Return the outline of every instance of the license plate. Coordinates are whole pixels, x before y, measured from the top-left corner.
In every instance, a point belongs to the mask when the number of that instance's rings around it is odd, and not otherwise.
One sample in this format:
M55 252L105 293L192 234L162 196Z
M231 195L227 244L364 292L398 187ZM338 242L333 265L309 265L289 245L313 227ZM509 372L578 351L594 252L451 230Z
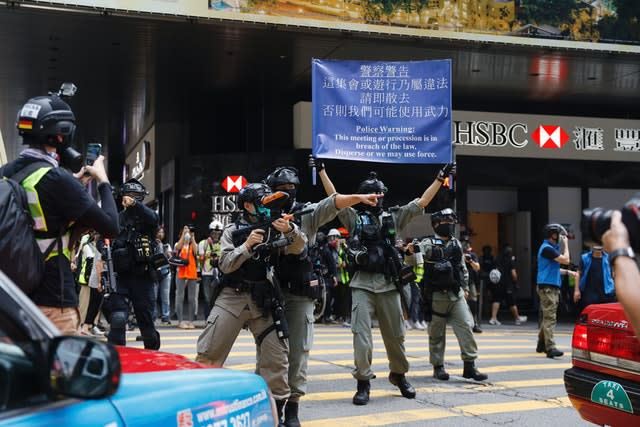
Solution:
M615 409L630 413L633 413L633 408L627 393L624 389L623 386L618 383L613 381L604 380L597 383L593 388L591 394L591 401L595 403L600 404Z

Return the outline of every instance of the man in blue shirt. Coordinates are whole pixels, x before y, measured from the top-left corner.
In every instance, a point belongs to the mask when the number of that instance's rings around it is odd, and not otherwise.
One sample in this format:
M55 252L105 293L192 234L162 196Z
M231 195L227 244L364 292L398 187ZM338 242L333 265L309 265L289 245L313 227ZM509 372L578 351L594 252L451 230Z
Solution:
M611 272L611 268L608 254L604 252L602 246L593 246L591 251L584 253L581 257L579 286L575 286L574 293L574 301L577 305L580 313L587 305L607 303L616 301L614 283Z
M538 250L537 259L537 291L543 316L539 333L536 351L540 353L546 352L548 358L560 357L564 354L557 349L553 336L557 321L557 310L559 303L561 284L561 275L577 275L572 271L561 268L561 264L570 264L569 248L566 239L567 232L561 224L547 224L544 229L544 235L545 239Z

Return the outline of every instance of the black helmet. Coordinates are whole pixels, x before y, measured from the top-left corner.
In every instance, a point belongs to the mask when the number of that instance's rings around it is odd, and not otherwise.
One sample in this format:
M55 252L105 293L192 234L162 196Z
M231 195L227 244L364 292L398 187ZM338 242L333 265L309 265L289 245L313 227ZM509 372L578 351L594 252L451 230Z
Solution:
M328 239L326 234L324 232L320 231L319 230L316 234L316 242L320 245L327 243Z
M361 194L380 193L386 193L388 190L384 183L378 179L376 172L371 171L369 174L368 178L360 183L357 192Z
M563 235L565 236L568 234L565 228L561 224L555 223L550 223L545 226L543 232L545 238L550 238L553 234L558 233L559 235Z
M69 105L57 95L42 96L29 99L18 112L16 125L20 135L24 138L23 143L31 144L35 143L40 144L48 143L64 146L70 145L75 129L75 117ZM61 135L64 139L60 141L49 137Z
M440 223L446 220L452 221L453 223L457 223L458 221L456 213L450 208L448 208L435 212L431 214L431 223L433 227L436 223Z
M243 187L238 194L238 201L241 208L244 208L244 202L254 203L254 205L258 205L263 197L267 195L271 194L271 190L269 186L263 183L251 183Z
M132 194L136 200L141 202L148 193L146 189L142 183L136 179L130 179L121 185L120 190L121 195Z
M276 186L284 184L293 184L297 186L301 183L300 182L298 176L298 171L295 167L287 166L277 168L270 174L269 174L265 180L266 184L270 186L274 190Z

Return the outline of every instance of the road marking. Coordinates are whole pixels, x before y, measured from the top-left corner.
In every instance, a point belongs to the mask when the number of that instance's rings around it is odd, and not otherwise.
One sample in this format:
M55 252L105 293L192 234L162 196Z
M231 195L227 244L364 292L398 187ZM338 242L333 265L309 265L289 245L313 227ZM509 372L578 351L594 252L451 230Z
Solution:
M568 361L561 363L529 364L527 365L499 366L483 367L479 370L484 373L496 373L540 370L563 369L571 368L571 363ZM349 373L328 373L324 374L310 375L306 378L310 381L327 381L334 380L353 379L353 376ZM432 370L421 370L417 371L409 371L407 374L408 377L426 376L431 377L433 373ZM457 368L448 370L450 374L461 376L462 374L462 369Z
M529 353L502 353L488 354L480 353L479 361L481 363L486 360L518 359L533 358L540 358L541 356L533 351ZM309 359L308 366L324 366L335 365L347 368L354 368L353 358L334 360L330 359L324 360L318 358L318 351L313 358ZM241 370L250 370L255 368L255 363L242 363L224 366L227 368ZM429 356L421 356L417 357L409 354L407 356L410 362L429 362ZM372 365L388 365L388 359L386 358L372 358ZM451 348L446 353L455 354L460 351L454 348Z
M432 393L467 393L490 392L508 389L535 387L553 386L564 385L563 378L552 378L547 379L522 381L505 381L493 383L487 383L465 384L460 388L461 383L457 383L451 382L452 386L430 387L420 387L416 388L417 396ZM351 390L347 391L323 392L308 393L303 398L304 401L349 400L353 397L354 392ZM398 390L374 390L370 392L372 398L394 397L399 395Z
M571 406L568 397L559 397L554 399L542 400L530 400L455 406L448 411L430 408L389 412L378 412L367 415L312 420L303 422L305 427L323 427L327 426L338 427L352 427L358 425L376 426L389 425L396 425L400 423L407 423L461 416L471 416L530 411L534 410L563 408Z

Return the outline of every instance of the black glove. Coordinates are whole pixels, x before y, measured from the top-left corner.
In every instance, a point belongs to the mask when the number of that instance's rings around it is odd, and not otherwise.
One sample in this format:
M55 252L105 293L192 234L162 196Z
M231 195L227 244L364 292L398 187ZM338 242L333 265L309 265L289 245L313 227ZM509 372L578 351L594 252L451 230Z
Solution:
M309 155L308 166L311 169L316 168L316 172L318 172L322 171L325 167L325 166L322 160L316 158L311 155Z
M456 171L456 163L455 162L451 163L446 163L438 173L437 178L438 180L442 181L451 174L455 175Z

